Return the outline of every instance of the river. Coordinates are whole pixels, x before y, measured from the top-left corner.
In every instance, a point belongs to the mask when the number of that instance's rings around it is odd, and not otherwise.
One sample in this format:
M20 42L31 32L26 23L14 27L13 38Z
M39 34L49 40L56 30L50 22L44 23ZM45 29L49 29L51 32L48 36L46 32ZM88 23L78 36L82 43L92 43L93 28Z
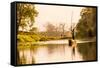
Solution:
M56 41L53 42L49 41L41 42L41 44L35 44L29 43L27 44L23 43L22 47L20 46L17 51L18 51L17 54L17 63L20 64L35 64L44 63L48 63L63 62L68 62L81 61L96 60L96 43L94 42L86 42L86 41L82 43L82 40L80 44L77 40L77 47L75 49L75 53L73 53L73 51L72 47L67 44L69 43L66 43L66 40L61 41L63 40L60 41L58 42L59 41L54 42Z

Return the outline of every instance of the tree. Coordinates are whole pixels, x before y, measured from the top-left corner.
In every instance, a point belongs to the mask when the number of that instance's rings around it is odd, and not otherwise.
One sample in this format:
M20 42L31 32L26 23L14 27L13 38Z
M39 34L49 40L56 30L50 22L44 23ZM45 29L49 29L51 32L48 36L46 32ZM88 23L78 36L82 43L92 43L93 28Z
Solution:
M96 36L96 8L83 8L80 14L81 16L81 20L80 18L78 25L77 23L77 28L78 34L77 32L77 37L83 38L94 37Z
M35 16L36 17L38 13L35 9L35 6L32 4L23 4L25 3L21 4L23 3L18 3L17 6L17 27L19 31L19 27L20 28L24 29L27 25L30 27L32 27L35 20Z
M53 37L57 36L56 33L57 35L57 30L55 26L53 24L49 23L47 23L46 28L46 35L44 36Z
M56 30L55 26L53 24L49 23L47 23L46 27L46 31L49 32L55 32Z
M72 39L75 39L75 35L76 25L75 23L72 23L70 29L72 37Z
M65 29L65 24L60 24L62 32L61 37L64 37Z
M33 27L28 31L33 32L37 32L37 28L35 27Z

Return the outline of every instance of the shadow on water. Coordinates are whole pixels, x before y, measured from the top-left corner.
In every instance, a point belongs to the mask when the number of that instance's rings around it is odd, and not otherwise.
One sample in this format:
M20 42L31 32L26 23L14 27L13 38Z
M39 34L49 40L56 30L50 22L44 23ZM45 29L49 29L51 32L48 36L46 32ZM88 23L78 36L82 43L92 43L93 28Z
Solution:
M23 64L21 65L26 64L34 64L35 63L35 59L33 53L34 50L34 53L37 48L37 46L32 47L34 46L27 44L29 45L19 45L17 48L17 63L18 65Z
M82 54L82 58L86 61L91 60L96 60L96 42L91 42L87 43L79 43L77 46L79 53Z

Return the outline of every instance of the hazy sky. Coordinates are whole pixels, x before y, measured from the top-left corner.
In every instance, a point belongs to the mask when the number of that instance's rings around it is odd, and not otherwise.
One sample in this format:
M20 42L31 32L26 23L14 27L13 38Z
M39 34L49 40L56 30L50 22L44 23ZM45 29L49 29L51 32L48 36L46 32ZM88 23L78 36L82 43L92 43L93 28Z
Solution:
M66 28L64 29L68 30L69 26L70 28L71 22L71 14L73 18L72 17L72 22L75 23L77 23L80 17L80 12L82 8L83 7L78 7L64 6L59 6L45 5L35 5L36 9L39 13L35 20L35 24L34 24L37 28L38 26L39 31L45 31L46 29L45 30L46 25L48 22L56 26L57 26L61 23L65 23Z

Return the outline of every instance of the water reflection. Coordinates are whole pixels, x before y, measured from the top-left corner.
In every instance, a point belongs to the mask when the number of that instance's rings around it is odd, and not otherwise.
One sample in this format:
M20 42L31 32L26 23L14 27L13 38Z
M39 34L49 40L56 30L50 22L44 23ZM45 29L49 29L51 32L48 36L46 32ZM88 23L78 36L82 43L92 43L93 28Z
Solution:
M83 56L81 57L85 60L84 61L92 60L96 60L96 43L94 42L88 42L90 43L86 43L78 44L78 48L77 46L79 53Z
M18 60L18 64L32 64L43 63L47 63L60 62L64 62L77 61L90 60L94 59L92 60L96 59L96 49L95 47L97 46L93 46L96 44L87 43L89 44L83 43L85 44L81 43L83 44L78 44L78 45L75 49L75 54L73 54L73 52L72 47L71 47L66 44L59 44L59 45L57 44L53 45L55 44L41 45L30 45L29 47L25 48L23 48L19 47L18 52L18 56L19 56ZM92 49L92 53L91 51Z

